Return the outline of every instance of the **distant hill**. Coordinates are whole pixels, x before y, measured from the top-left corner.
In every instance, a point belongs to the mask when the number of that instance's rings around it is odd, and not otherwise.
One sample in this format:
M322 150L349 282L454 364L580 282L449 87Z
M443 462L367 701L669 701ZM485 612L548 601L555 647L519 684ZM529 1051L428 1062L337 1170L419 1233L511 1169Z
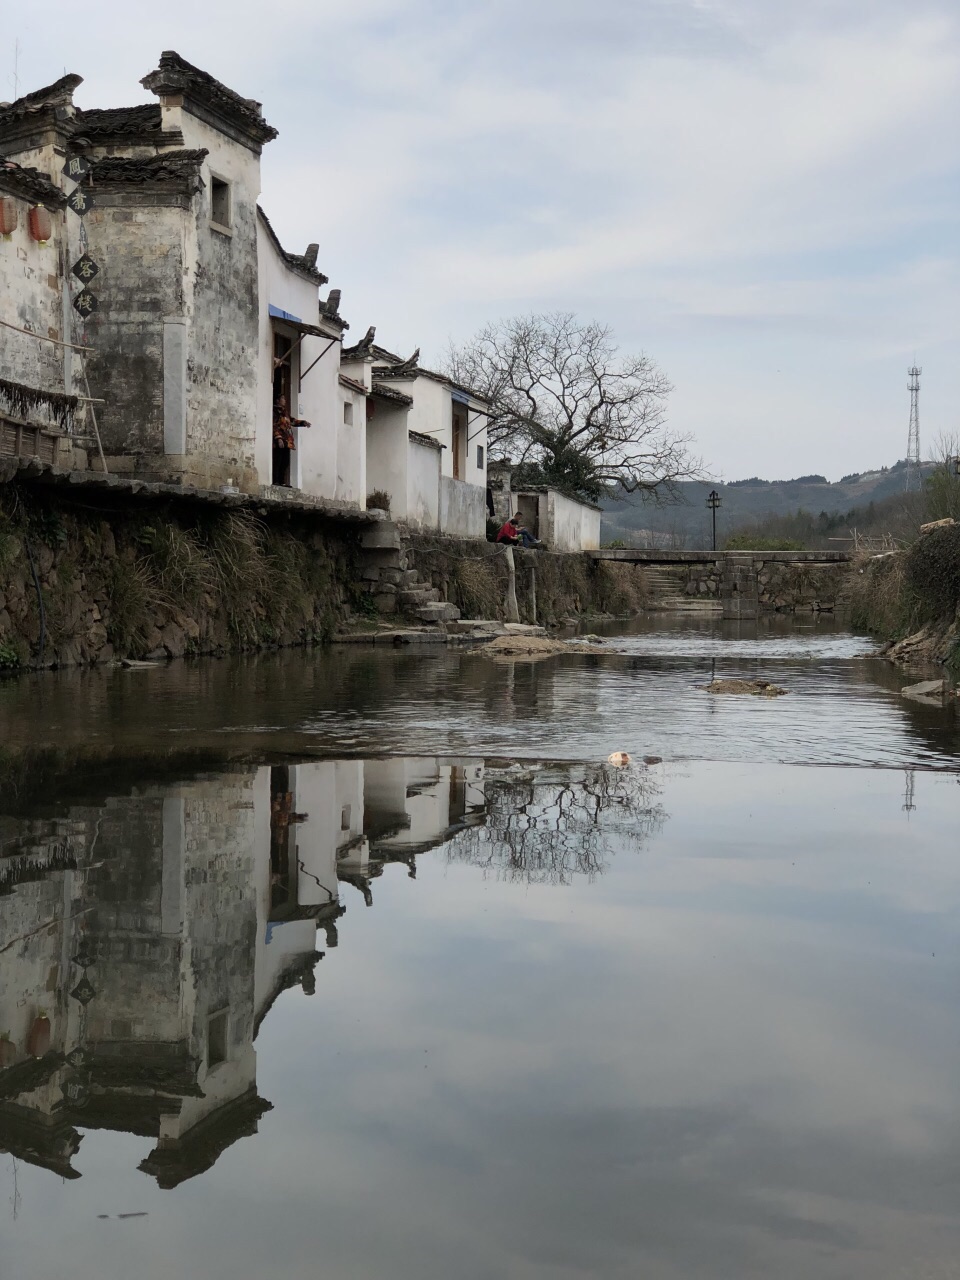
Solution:
M710 514L705 504L708 493L715 488L722 499L717 515L718 546L736 528L750 525L772 516L788 516L802 509L816 516L823 512L833 515L904 493L906 462L900 461L891 467L844 476L839 482L829 483L823 475L813 474L782 481L768 481L756 477L727 483L687 482L678 485L680 502L660 504L612 497L603 501L601 540L606 543L617 540L633 546L685 546L697 549L710 544ZM927 471L935 464L922 464Z

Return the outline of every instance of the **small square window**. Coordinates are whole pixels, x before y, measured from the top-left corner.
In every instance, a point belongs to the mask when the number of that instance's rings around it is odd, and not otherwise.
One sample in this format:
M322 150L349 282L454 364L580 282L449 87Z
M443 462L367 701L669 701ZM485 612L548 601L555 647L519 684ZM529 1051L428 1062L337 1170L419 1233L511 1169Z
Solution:
M484 467L484 447L479 444L476 448L476 465L478 469L482 471Z
M228 182L211 174L211 183L210 194L211 204L210 217L212 222L218 226L228 229L231 225L231 190Z
M226 1061L227 1057L227 1040L228 1018L227 1011L223 1011L212 1016L208 1020L207 1035L207 1067L212 1068Z
M343 419L345 425L353 425L353 404L349 402L344 402L343 409Z

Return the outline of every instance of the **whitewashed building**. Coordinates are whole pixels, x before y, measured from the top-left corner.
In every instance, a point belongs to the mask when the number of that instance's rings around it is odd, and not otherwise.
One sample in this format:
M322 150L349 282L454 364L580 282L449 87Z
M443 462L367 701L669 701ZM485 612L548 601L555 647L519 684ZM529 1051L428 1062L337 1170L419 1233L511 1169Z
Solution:
M499 460L490 463L489 471L492 501L498 521L503 522L519 512L522 524L550 550L573 553L599 548L602 509L597 505L571 496L551 486L513 486L511 463Z
M480 394L420 365L418 351L407 361L375 344L372 328L360 343L343 351L343 372L367 389L369 412L367 427L367 490L389 493L391 515L412 529L437 531L451 536L485 538L487 511L487 433L488 403Z

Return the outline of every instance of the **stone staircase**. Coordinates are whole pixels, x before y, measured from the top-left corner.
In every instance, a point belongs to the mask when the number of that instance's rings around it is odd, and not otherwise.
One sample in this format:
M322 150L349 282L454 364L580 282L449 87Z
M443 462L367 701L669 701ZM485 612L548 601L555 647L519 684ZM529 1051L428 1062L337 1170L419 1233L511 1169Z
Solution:
M688 572L685 567L677 567L658 565L651 565L644 568L644 575L650 592L648 607L653 610L676 612L718 612L721 607L718 600L687 594Z
M439 624L459 620L460 612L456 606L442 599L439 591L430 584L421 581L416 569L409 567L397 526L389 521L382 521L363 532L360 539L363 561L362 580L372 598L375 609L383 615L401 614L427 624Z

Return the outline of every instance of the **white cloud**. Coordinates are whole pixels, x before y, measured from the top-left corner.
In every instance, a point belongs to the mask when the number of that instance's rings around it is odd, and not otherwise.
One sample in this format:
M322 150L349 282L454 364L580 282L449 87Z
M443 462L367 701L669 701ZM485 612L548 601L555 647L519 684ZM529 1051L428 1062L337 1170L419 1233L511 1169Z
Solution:
M282 0L269 13L249 3L196 10L181 1L142 14L133 32L113 4L94 4L76 31L74 10L58 0L44 22L22 18L22 85L46 83L67 65L89 78L78 96L88 106L143 99L138 80L169 46L263 104L281 133L264 155L264 201L279 232L294 248L319 238L324 269L344 291L344 309L358 330L375 321L389 345L435 352L489 318L529 308L567 307L612 321L626 347L644 347L665 365L675 384L674 422L699 435L703 452L727 474L843 471L897 457L907 418L901 354L916 349L925 366L924 410L931 429L950 427L959 384L947 361L956 338L956 148L953 123L960 108L960 20L946 2L903 7L888 0L818 0L788 9L776 0L540 0L443 5L434 0L361 0L349 6ZM731 406L730 384L744 388Z

